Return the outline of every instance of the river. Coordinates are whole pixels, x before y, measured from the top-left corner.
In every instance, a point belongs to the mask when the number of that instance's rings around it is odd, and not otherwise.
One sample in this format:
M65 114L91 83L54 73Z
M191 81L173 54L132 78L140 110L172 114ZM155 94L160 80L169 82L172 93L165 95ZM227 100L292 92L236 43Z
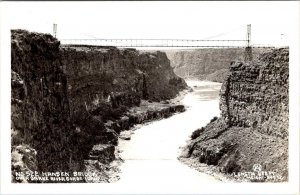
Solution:
M148 183L152 185L173 184L183 184L187 183L192 184L220 182L213 177L203 173L198 172L190 168L177 160L181 146L184 146L186 141L192 133L196 129L206 125L215 116L220 116L219 105L219 92L221 85L220 83L201 81L187 81L188 85L193 88L193 92L187 93L181 101L186 108L186 112L175 114L169 118L149 123L135 130L129 141L122 140L120 144L121 151L120 155L124 162L121 166L120 180L116 183L139 185L137 184Z

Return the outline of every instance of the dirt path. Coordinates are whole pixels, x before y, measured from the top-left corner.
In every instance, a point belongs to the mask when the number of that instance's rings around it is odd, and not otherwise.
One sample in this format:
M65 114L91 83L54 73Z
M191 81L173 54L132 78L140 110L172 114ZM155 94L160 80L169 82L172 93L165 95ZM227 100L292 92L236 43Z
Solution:
M220 182L213 177L196 171L183 164L177 160L180 146L183 146L185 142L194 130L207 124L215 116L219 116L219 107L218 92L221 84L209 82L189 81L188 83L194 90L194 92L189 93L183 98L182 103L188 108L185 112L177 114L169 118L147 124L142 126L134 131L130 141L120 140L120 147L121 151L120 155L124 162L120 167L121 171L119 183L130 184L147 183L147 182L159 184L182 184L187 183L192 184Z

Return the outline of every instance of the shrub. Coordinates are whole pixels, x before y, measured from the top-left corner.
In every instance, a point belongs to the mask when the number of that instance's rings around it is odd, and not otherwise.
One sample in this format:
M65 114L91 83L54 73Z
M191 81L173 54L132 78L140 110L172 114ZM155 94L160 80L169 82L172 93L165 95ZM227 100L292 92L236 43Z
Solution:
M211 123L217 120L219 118L215 116L215 117L212 118L210 122Z
M194 131L191 136L191 139L195 139L200 136L201 133L204 132L205 128L203 127L201 127L201 128Z

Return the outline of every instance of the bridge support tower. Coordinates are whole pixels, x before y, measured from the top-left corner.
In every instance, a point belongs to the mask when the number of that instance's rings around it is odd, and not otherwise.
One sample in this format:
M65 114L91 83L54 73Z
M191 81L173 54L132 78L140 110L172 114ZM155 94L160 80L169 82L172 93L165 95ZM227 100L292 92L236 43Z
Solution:
M53 35L56 39L57 29L57 24L53 24Z
M247 27L247 44L245 50L244 58L245 62L248 62L253 60L253 57L251 43L251 24L248 24Z

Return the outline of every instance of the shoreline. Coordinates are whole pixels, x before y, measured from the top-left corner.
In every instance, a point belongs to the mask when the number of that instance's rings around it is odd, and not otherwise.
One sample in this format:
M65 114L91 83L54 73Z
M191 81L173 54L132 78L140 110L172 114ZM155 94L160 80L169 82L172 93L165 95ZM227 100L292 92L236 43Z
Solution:
M105 125L118 133L118 143L115 147L114 152L109 155L114 155L114 160L107 164L99 162L99 160L93 160L89 159L84 161L85 167L85 172L90 173L90 175L94 175L94 177L85 178L87 183L112 183L117 182L120 178L120 174L121 170L120 167L124 161L119 154L123 152L122 147L128 140L129 142L134 132L143 126L147 126L153 122L168 118L179 113L185 112L185 107L180 102L187 94L191 92L191 88L189 88L179 92L179 94L175 98L168 100L160 102L151 102L144 100L142 100L141 104L142 105L130 108L128 112L120 119L115 121L108 121Z

